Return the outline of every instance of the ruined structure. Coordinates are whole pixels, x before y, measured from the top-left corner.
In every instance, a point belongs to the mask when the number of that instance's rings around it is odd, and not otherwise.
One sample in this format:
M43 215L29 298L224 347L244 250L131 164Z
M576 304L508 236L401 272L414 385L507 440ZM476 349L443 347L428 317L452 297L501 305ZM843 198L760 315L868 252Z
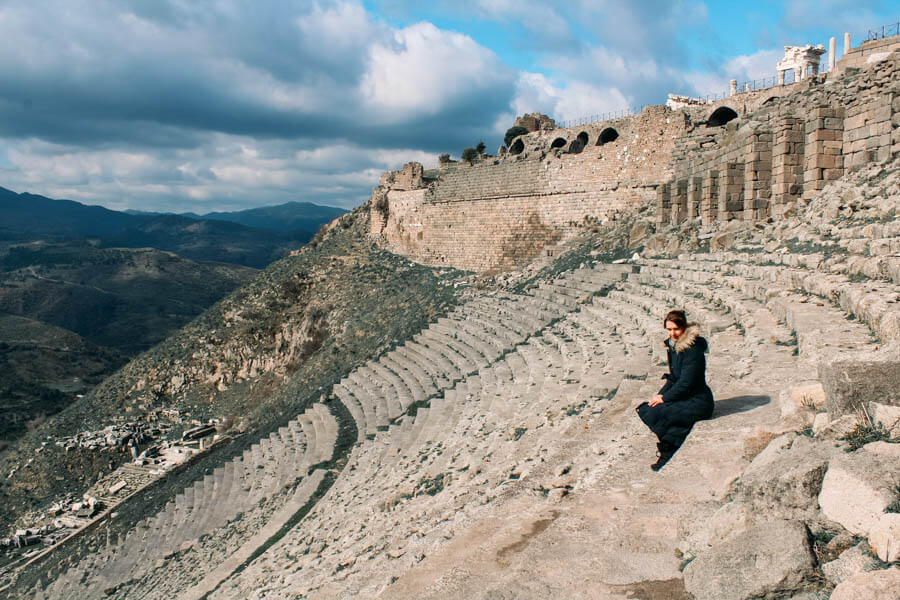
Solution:
M808 77L818 75L820 58L826 52L823 45L813 46L808 44L804 46L784 46L785 56L777 63L778 81L779 85L785 85L785 73L790 70L794 72L794 80L798 82Z
M607 222L652 203L661 177L665 179L676 139L685 134L689 123L687 115L659 107L647 107L641 115L576 128L541 130L515 138L505 156L471 166L454 165L423 179L420 165L408 164L403 170L384 175L372 197L371 233L382 236L387 247L423 263L478 270L522 264L547 247L571 234Z
M533 114L516 121L534 132L516 138L505 154L474 166L452 165L420 177L421 167L411 165L382 177L371 202L371 232L387 248L427 264L482 270L520 265L586 229L609 223L624 214L652 208L660 225L701 218L705 224L736 219L764 219L783 215L795 201L810 197L850 168L885 159L898 151L895 122L899 109L891 91L897 67L897 58L887 60L887 52L900 44L890 39L849 51L833 73L818 75L818 62L824 47L786 47L786 58L777 65L780 72L799 70L796 83L741 93L709 104L682 97L671 98L668 106L646 107L641 114L579 127L546 129ZM856 82L852 67L863 55L883 61L864 82Z

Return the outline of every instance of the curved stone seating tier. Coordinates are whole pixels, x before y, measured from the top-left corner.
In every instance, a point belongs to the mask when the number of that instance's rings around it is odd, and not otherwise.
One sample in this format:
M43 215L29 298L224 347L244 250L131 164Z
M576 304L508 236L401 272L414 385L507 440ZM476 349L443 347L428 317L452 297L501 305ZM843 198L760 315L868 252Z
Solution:
M457 372L464 376L475 371L482 364L486 364L486 359L452 337L432 329L426 329L414 337L415 340L443 355L455 366Z
M734 324L734 319L727 316L718 311L709 308L709 303L676 291L659 286L652 286L640 283L638 278L622 284L622 290L630 294L632 298L640 299L640 304L651 316L661 320L671 308L681 308L685 310L690 320L700 324L704 334L709 335L725 329Z
M412 401L410 392L406 385L393 373L384 374L373 369L371 361L357 369L358 373L377 390L384 399L387 410L388 420L394 419L402 414Z
M347 409L357 424L358 436L358 441L362 441L369 437L373 437L376 432L376 422L374 409L368 401L364 404L357 398L355 393L351 389L352 384L348 380L344 380L333 387L333 393L338 399Z
M752 285L755 280L766 290L778 289L786 291L799 290L825 298L837 304L845 311L868 325L883 341L888 342L900 339L900 308L896 305L900 287L893 283L876 280L863 282L853 281L841 274L823 274L817 267L820 259L816 256L805 265L794 255L740 253L736 252L724 252L715 256L698 259L688 260L687 268L733 274L745 280L745 285ZM684 261L660 260L646 261L676 268ZM787 260L794 265L779 264ZM792 260L784 257L793 256Z
M494 345L502 352L515 345L522 342L525 338L520 334L504 324L501 320L497 319L488 320L483 314L472 311L466 315L465 320L456 322L447 325L465 330L472 336Z
M492 298L492 303L482 303L472 308L472 311L481 316L484 320L495 323L499 322L524 338L541 328L544 323L534 315L534 310L530 307L515 305L498 298Z
M625 352L622 367L625 376L633 378L646 378L652 365L651 357L652 353L651 348L652 342L646 335L643 329L636 329L634 324L628 319L616 311L616 307L610 308L611 303L604 298L595 297L591 305L586 306L585 310L594 318L604 324L606 330L617 334L624 341Z
M401 374L386 368L380 363L376 361L368 361L364 367L370 379L375 380L380 380L388 382L387 391L396 396L395 402L391 405L395 407L392 411L391 418L395 418L404 412L409 405L416 400L416 392L420 390L416 384L415 391L411 385Z
M389 461L390 451L373 460L372 442L354 449L341 476L300 528L293 530L240 575L225 583L216 593L223 598L241 598L243 577L266 577L273 585L266 588L277 597L314 595L321 585L334 584L343 589L343 565L369 561L414 560L420 548L409 531L422 523L441 523L440 514L454 514L456 505L480 505L512 484L542 463L535 449L554 444L570 417L569 407L584 402L602 403L607 401L596 393L604 384L616 389L623 373L611 373L621 361L623 342L606 322L582 311L558 322L501 357L430 400L430 406L419 408L412 423L405 418L383 433L397 439L399 459ZM454 486L451 493L438 493L423 504L429 482L436 482L441 474L448 477L441 485ZM618 325L623 334L642 341L643 332L629 322ZM302 550L321 541L325 549L315 555ZM574 370L588 374L578 382L567 378ZM552 420L538 427L535 417L553 414ZM362 598L376 595L373 588L355 591ZM288 568L292 574L288 580L281 581ZM460 487L456 480L469 482ZM519 441L523 435L531 442Z
M422 401L436 390L433 382L419 366L405 358L394 353L388 353L379 358L378 362L386 369L398 374L409 386L413 393L413 397L414 401Z
M873 281L862 284L851 282L845 275L824 275L820 273L781 266L762 266L747 264L732 265L733 272L743 277L754 279L789 290L798 289L833 301L843 310L865 323L885 342L900 340L900 310L896 304L900 287L892 283Z
M576 298L563 293L559 293L556 287L545 283L543 283L536 287L528 291L536 297L542 298L557 305L570 308L574 308L577 303Z
M52 597L65 598L103 597L103 591L126 581L147 576L162 557L179 551L183 544L218 529L241 513L250 510L261 500L273 498L306 474L308 467L331 459L338 434L338 425L328 408L321 404L315 404L289 425L279 429L250 447L240 456L186 487L157 514L142 521L118 543L93 558L85 560L70 570L79 585L71 585L71 580L61 576L53 586ZM60 582L70 582L66 588L56 589Z
M374 416L374 422L376 430L387 426L389 422L388 406L388 402L381 387L376 385L361 374L359 368L348 375L348 382L344 385L349 385L351 390L360 402L362 404L371 406L371 412Z
M509 337L516 336L518 342L521 342L535 331L540 328L540 322L532 317L520 311L513 311L485 306L472 307L470 315L474 316L480 322L489 323L494 327L500 327L511 333Z
M472 325L461 322L457 322L450 325L443 323L436 323L432 325L431 330L459 343L461 348L470 353L470 360L481 366L491 363L505 349L503 340L492 335L486 336L483 329L478 336L473 334L471 330Z
M429 375L437 389L443 389L452 383L452 377L460 375L455 367L444 357L425 346L412 341L396 349L396 352L416 363Z

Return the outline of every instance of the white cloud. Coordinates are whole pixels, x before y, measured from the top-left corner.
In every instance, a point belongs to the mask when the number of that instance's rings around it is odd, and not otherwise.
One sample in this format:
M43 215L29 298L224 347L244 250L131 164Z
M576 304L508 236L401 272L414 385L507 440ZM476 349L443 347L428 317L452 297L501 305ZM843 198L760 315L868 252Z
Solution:
M544 75L535 73L523 73L520 77L513 106L517 115L538 111L552 116L558 120L566 120L625 109L629 106L629 101L621 91L614 87L600 87L584 82L576 80L569 81L564 87L556 85Z
M374 43L369 52L369 67L360 84L360 93L367 108L386 121L400 121L412 115L427 115L440 113L455 102L493 87L498 80L509 79L508 71L493 54L466 35L441 30L429 23L421 23L396 31L392 44Z

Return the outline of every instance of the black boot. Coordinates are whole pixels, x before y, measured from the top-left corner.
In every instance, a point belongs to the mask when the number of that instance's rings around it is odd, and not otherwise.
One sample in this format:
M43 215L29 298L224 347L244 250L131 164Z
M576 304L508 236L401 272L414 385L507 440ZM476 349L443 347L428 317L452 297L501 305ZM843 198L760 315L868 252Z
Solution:
M661 440L657 445L659 456L656 462L650 467L654 471L659 471L673 456L677 449L675 445Z

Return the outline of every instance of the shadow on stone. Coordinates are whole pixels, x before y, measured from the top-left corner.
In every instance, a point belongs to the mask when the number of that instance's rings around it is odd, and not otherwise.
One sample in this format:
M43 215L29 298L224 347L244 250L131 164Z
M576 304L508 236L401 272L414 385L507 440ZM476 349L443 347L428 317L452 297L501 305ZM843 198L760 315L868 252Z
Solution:
M723 417L742 412L749 411L768 404L771 402L771 397L764 395L742 395L716 401L712 419Z

